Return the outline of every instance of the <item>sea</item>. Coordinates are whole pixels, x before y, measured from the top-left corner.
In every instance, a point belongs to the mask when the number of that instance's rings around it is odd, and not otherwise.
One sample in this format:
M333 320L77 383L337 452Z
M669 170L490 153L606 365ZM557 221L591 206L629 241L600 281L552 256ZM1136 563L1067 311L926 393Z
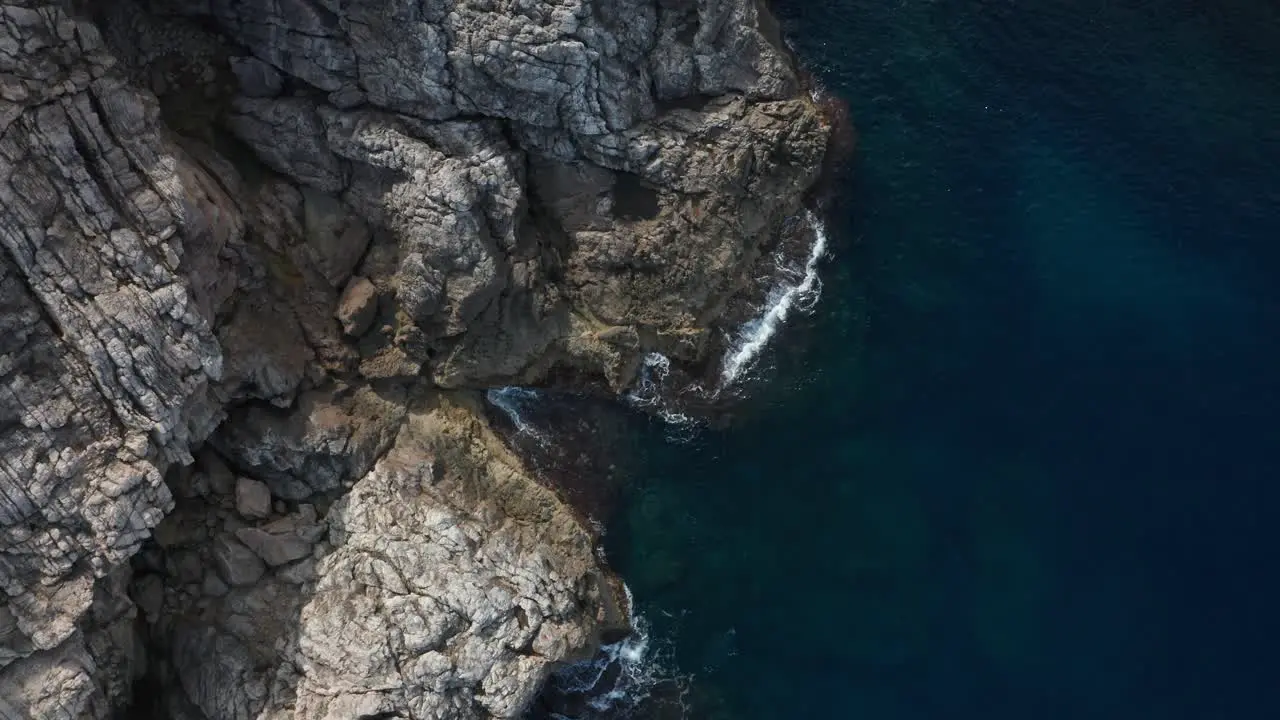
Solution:
M633 418L609 438L609 461L619 472L600 521L605 555L632 593L635 632L592 662L564 670L550 685L561 701L534 709L539 718L723 720L1055 720L1247 720L1280 716L1280 4L1253 0L778 0L772 4L795 53L827 90L848 102L858 145L815 218L812 242L731 340L720 381L738 397L727 423L698 423L641 392L616 404ZM532 391L498 397L515 410L545 401ZM649 385L665 381L663 357L647 364Z

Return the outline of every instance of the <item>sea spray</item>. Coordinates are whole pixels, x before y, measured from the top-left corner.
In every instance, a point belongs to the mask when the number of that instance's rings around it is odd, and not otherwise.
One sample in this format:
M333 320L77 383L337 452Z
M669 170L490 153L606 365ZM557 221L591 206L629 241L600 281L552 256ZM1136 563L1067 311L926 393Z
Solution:
M668 438L675 441L685 442L691 440L696 434L699 424L697 419L675 409L666 398L668 392L665 384L671 368L669 358L659 352L650 352L644 357L634 386L625 396L626 401L633 407L650 410L669 426Z
M563 698L578 698L574 708L548 714L554 720L608 720L643 717L655 691L661 686L670 685L678 703L683 697L685 682L671 674L652 643L651 628L646 618L635 613L631 590L624 584L628 607L632 608L630 617L631 633L617 642L606 645L590 660L572 664L557 671L549 681L549 688Z
M485 397L487 401L506 415L519 434L527 435L544 445L548 442L547 438L528 422L524 418L521 411L525 404L539 400L539 395L536 390L517 386L506 386L487 390Z
M802 271L783 272L793 276L799 275L798 280L784 281L771 292L766 301L764 314L741 327L737 338L726 354L720 380L720 389L726 388L738 381L744 372L754 365L760 354L785 321L792 310L797 309L803 312L811 310L821 293L821 282L818 276L818 266L826 251L828 240L826 228L813 212L806 212L806 218L814 234L814 241Z

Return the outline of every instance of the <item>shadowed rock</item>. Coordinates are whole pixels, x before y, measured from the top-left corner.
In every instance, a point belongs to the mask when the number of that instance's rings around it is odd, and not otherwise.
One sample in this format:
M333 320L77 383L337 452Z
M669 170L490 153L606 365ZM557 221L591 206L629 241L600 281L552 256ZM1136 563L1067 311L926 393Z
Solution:
M625 389L648 351L694 362L706 357L709 329L820 172L829 128L755 1L556 0L513 8L488 2L269 2L0 0L0 716L104 719L138 697L131 714L195 720L385 716L484 718L519 716L553 665L590 653L605 629L617 630L626 614L582 524L486 429L465 389L554 380Z

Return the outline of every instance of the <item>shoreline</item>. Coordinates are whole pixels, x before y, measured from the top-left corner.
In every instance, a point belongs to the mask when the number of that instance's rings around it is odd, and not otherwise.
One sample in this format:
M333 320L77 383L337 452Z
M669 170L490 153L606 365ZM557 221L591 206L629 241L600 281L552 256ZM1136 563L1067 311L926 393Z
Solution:
M630 610L626 586L604 564L591 515L616 502L598 483L609 459L553 440L526 458L502 438L483 395L510 385L568 387L617 403L648 358L669 358L651 399L656 408L722 355L734 311L750 312L749 274L795 240L773 236L806 205L829 164L839 105L823 102L782 44L775 19L754 0L724 6L636 7L637 22L618 35L582 0L572 29L465 4L444 17L377 3L294 15L270 4L154 9L117 0L81 18L53 0L19 0L0 38L39 51L21 57L2 151L36 171L0 175L0 223L15 227L0 258L0 292L23 342L0 347L14 389L0 410L18 421L6 428L5 495L21 499L0 520L7 592L0 686L22 687L15 713L41 716L54 706L93 720L121 711L185 720L386 715L512 717L530 704L551 670L618 642ZM495 41L512 22L540 38L528 52ZM722 10L735 14L714 37L685 32ZM584 435L601 431L604 410L567 419ZM79 668L65 684L49 681L69 656Z
M715 371L702 377L723 383L730 368L735 373L709 395L677 368L673 383L670 361L662 357L660 377L652 381L642 376L647 388L641 403L633 392L613 397L551 389L502 388L498 397L491 389L485 400L490 426L529 467L535 480L557 494L574 512L583 526L590 528L603 566L625 590L625 580L609 567L602 540L627 482L609 454L623 435L635 431L635 422L657 423L690 433L685 441L695 437L707 422L723 427L732 421L733 408L747 398L740 385L753 379L742 374L753 370L792 311L809 312L821 291L816 266L827 254L827 237L819 219L810 211L797 230L784 235L772 252L761 257L760 266L772 260L772 273L757 279L753 292L742 292L734 301L751 308L751 297L764 297L753 307L753 319L737 323L740 336L756 323L771 323L766 332L752 339L751 358L741 359L743 338L728 342L709 355L707 365ZM646 649L650 640L646 629L633 627L610 642L604 642L592 659L556 668L535 703L549 717L575 717L570 708L595 708L586 717L607 719L609 703L624 700L616 684L641 673L653 684L672 683L677 679L655 676L654 659L633 647L629 656L620 649L631 639ZM692 408L683 399L691 393L703 404ZM580 677L590 667L595 679L585 683ZM797 280L796 259L804 261ZM554 681L563 674L578 680ZM812 235L807 247L802 238ZM635 623L634 609L627 614ZM667 442L680 441L668 435Z

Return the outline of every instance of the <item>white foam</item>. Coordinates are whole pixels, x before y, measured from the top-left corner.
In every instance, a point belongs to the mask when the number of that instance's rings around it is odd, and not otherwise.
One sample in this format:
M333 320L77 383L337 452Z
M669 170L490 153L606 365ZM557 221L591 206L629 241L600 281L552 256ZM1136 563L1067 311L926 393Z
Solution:
M656 352L650 352L644 356L634 387L626 395L627 401L634 406L647 408L656 406L661 403L661 392L663 384L670 370L670 360L663 354Z
M583 693L592 696L586 702L590 714L562 720L589 720L596 717L630 717L630 711L640 708L654 687L660 683L674 681L666 670L651 642L651 629L647 620L634 612L634 602L630 589L623 583L631 614L629 621L633 631L619 642L604 646L594 659L565 667L556 673L556 682L561 690L570 693ZM609 668L617 664L617 675L607 689L598 686Z
M792 309L799 309L802 313L811 310L821 294L821 282L818 275L818 266L826 251L828 239L825 227L812 212L806 212L808 223L814 232L815 238L800 280L795 284L784 282L771 291L765 305L765 313L742 327L735 342L726 354L720 378L720 387L725 388L739 380L744 372L752 367L765 347L785 322Z
M505 413L511 421L518 433L530 436L542 444L547 444L547 438L532 425L524 419L521 413L521 409L524 404L539 400L539 395L536 390L517 386L506 386L487 390L485 397L488 402Z
M665 422L672 431L669 437L674 440L685 441L691 439L696 432L698 425L697 419L671 408L663 398L664 385L670 370L670 360L663 353L651 352L644 357L634 388L626 394L626 400L634 407L652 409L654 414Z

